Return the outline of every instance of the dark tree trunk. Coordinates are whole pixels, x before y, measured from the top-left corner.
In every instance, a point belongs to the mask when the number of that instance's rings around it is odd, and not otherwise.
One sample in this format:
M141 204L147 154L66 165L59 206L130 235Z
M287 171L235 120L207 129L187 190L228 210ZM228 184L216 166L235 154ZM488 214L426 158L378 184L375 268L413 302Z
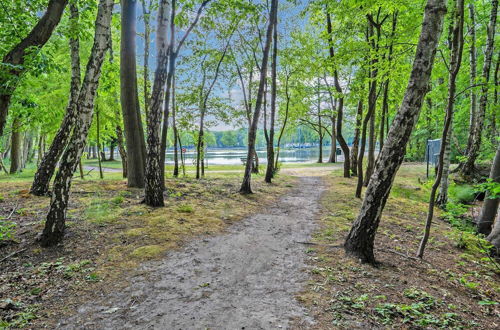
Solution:
M145 149L144 134L141 117L137 87L136 56L136 0L121 0L121 37L120 60L120 79L121 103L123 118L126 147L128 153L127 162L128 174L127 179L128 187L136 187L140 188L144 187L145 155L146 151Z
M497 18L498 0L492 0L492 5L489 24L487 30L487 38L482 73L482 79L483 85L481 89L481 95L479 101L479 108L477 112L476 117L471 145L467 154L467 158L461 169L460 173L464 177L471 177L475 175L475 162L479 154L481 143L481 138L484 125L486 110L488 103L488 84L490 76L490 69L492 60L494 44L496 22Z
M161 164L161 147L160 134L162 115L162 109L165 83L167 77L168 45L166 37L167 33L168 17L168 8L169 2L166 0L161 0L159 5L158 14L156 39L157 55L156 57L157 61L154 81L151 96L147 122L147 142L148 146L147 150L145 183L145 204L155 207L164 206L163 192L164 188L162 180L162 173L164 170L164 164Z
M358 164L357 160L358 160L359 143L359 139L362 122L363 102L361 98L358 102L357 112L356 117L356 124L354 132L354 136L351 153L351 171L354 176L357 176L358 172L357 170Z
M53 176L58 162L69 140L76 116L76 103L78 99L79 90L81 82L79 47L78 30L78 21L79 15L77 6L74 3L70 4L71 15L70 20L71 24L72 36L69 41L70 45L71 69L70 97L64 118L51 144L47 153L43 156L35 174L30 193L37 196L48 195L50 182Z
M98 110L96 104L95 109L96 107L96 113L97 139L97 143L98 163L99 173L100 179L103 179L102 161L105 161L105 156L103 150L101 149L100 136L100 114Z
M264 93L264 87L267 75L269 53L272 37L274 23L274 19L277 15L277 6L278 0L272 0L271 5L270 18L268 24L260 72L260 78L254 113L248 135L248 150L244 176L240 189L240 193L247 194L252 193L251 184L251 174L254 155L256 156L255 147L257 129Z
M10 167L9 174L15 174L21 170L22 156L22 147L21 149L22 142L22 136L20 128L21 126L21 122L19 116L16 116L12 123L11 141L10 162Z
M275 16L273 19L274 23L273 32L273 50L272 54L271 77L271 104L270 119L269 136L269 140L267 144L267 165L265 178L265 182L271 183L274 176L275 171L274 164L274 145L275 125L276 107L277 85L277 56L278 50L277 15L277 11L275 11Z
M42 234L40 239L42 246L53 246L60 242L64 236L66 211L67 209L72 178L78 164L83 151L92 119L94 105L94 101L99 80L100 74L106 51L109 47L110 43L111 33L110 27L113 7L113 0L101 0L99 4L95 25L95 33L94 42L87 66L85 75L79 95L76 111L78 115L74 129L68 145L63 154L58 172L55 178L50 207Z
M2 61L2 71L0 75L0 137L3 136L4 127L7 119L8 111L12 95L16 89L18 77L27 69L23 66L26 55L30 54L38 48L42 47L47 42L56 26L57 26L63 13L64 9L69 0L50 0L46 11L35 26L28 35L9 51L4 57Z
M127 178L128 174L127 161L127 154L126 150L124 146L123 137L123 132L121 126L118 124L116 127L117 137L117 141L118 149L120 156L122 164L122 174L123 178Z
M442 28L444 16L446 12L446 4L444 0L428 0L425 10L424 20L409 81L402 104L397 113L376 164L374 173L370 182L358 217L354 222L345 242L345 249L347 253L358 258L363 262L376 263L373 251L375 235L380 221L381 214L385 205L396 173L404 157L406 145L417 120L427 88Z
M343 110L344 101L343 92L339 82L338 71L336 67L334 70L334 82L336 90L340 95L337 113L337 120L336 131L337 139L344 155L344 177L349 178L351 174L350 171L351 166L350 163L350 151L348 146L343 136L342 132ZM334 59L334 52L332 36L332 30L331 17L329 13L327 13L327 27L329 46L329 52L330 58Z
M176 120L176 112L175 91L175 76L173 77L172 90L172 121L174 140L174 164L173 175L174 177L178 177L179 173L179 162L178 158L179 142L177 125ZM181 151L182 153L182 148Z
M336 163L336 139L337 141L336 134L336 119L335 115L333 115L330 117L331 121L331 147L330 154L328 162L331 163Z
M113 140L110 144L109 148L110 150L110 154L108 159L109 161L113 161L115 160L114 157L115 147L115 143Z
M478 232L487 236L491 232L495 217L498 211L499 201L500 203L500 198L491 198L490 193L487 191L484 201L479 219L477 225L477 230ZM492 182L500 183L500 143L497 148L496 154L491 169L490 174L490 178Z
M275 167L274 165L275 170L278 169L279 163L279 156L281 141L283 135L288 121L289 113L289 107L290 99L288 81L289 83L289 75L287 75L285 82L285 94L286 98L285 107L285 115L284 119L283 124L280 130L277 143L277 150L275 160Z
M419 258L423 257L428 239L430 234L430 230L432 223L436 194L438 188L443 178L443 173L447 178L448 172L444 173L449 169L449 148L453 115L456 89L456 81L461 65L463 45L464 6L464 0L457 0L454 12L453 11L452 22L453 26L451 30L452 37L451 44L451 53L449 77L448 96L445 121L441 141L442 141L439 156L438 169L434 184L431 189L427 217L425 225L424 235L421 241L417 254ZM440 198L441 205L446 203L447 191L442 191ZM444 161L446 156L448 157L447 162ZM443 183L447 185L447 180Z

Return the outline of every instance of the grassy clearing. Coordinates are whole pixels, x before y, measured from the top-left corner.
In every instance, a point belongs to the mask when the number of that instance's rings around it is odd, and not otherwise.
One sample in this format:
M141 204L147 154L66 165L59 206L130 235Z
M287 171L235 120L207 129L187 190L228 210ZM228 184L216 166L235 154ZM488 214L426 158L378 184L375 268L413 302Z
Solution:
M50 198L30 196L28 192L32 177L29 170L15 176L0 176L0 216L5 220L14 209L10 220L13 225L11 238L0 240L0 259L14 252L21 251L2 263L2 271L0 275L0 308L0 327L52 327L62 313L71 312L84 300L89 301L95 295L119 289L127 285L127 279L143 262L160 258L167 252L178 247L195 236L216 234L222 231L230 224L274 201L294 184L294 178L280 175L272 185L265 184L261 175L257 175L252 182L255 194L248 196L239 195L238 190L241 178L237 173L215 174L200 180L189 178L178 179L168 178L166 182L168 188L165 193L166 208L151 208L140 203L143 198L143 191L139 189L129 189L119 173L105 173L105 180L96 179L94 172L84 180L75 178L67 218L67 232L63 244L55 248L43 249L35 242L37 234L42 230Z
M406 165L400 170L384 212L376 240L376 256L382 264L377 268L361 264L344 254L343 249L328 247L342 244L359 209L362 201L354 198L356 179L341 178L341 171L336 171L329 179L331 187L323 197L324 213L321 221L322 229L315 234L314 242L319 243L306 251L310 254L311 274L307 289L298 298L306 304L318 322L315 328L371 328L375 327L432 328L494 328L498 326L500 291L499 279L500 274L485 252L486 242L469 233L460 231L443 220L435 218L424 262L412 259L416 252L423 230L431 182L425 182L425 172L422 166Z

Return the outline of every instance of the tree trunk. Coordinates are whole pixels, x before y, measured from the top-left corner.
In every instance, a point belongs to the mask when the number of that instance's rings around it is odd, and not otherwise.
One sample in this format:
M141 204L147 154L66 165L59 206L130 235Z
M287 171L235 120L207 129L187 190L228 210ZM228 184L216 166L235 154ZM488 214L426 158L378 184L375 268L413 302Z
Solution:
M97 143L98 163L99 173L100 179L103 179L103 175L102 162L103 161L105 160L105 156L102 150L101 151L100 134L100 114L98 110L96 104L95 109L96 107L96 113L97 139Z
M359 139L362 122L363 102L361 98L358 102L357 112L356 117L356 124L354 132L354 136L351 153L351 171L353 176L357 176L358 175L358 171L357 170L358 164L357 160L358 160Z
M470 63L470 85L473 86L476 84L477 67L476 52L476 46L475 11L474 6L471 2L469 5L470 27L469 25L470 45L469 53ZM470 101L469 128L469 132L466 151L466 155L470 152L473 141L474 133L474 127L476 122L477 102L476 92L475 88L470 88Z
M86 68L86 72L79 95L76 111L78 115L74 129L68 145L63 154L58 172L55 178L50 207L42 234L40 238L42 246L50 246L55 245L61 241L64 235L65 225L65 218L67 209L72 178L78 164L83 151L92 119L94 104L94 100L106 51L109 47L110 43L111 33L110 27L113 7L113 0L100 0L95 25L95 33L94 42L88 63Z
M335 115L333 115L329 118L331 118L331 147L330 154L328 162L331 163L336 163L336 139L337 141L336 134L336 119Z
M385 142L384 148L380 154L377 163L358 217L354 222L345 242L345 249L347 253L358 258L363 262L376 263L373 251L375 235L378 227L382 211L386 202L396 173L403 159L406 145L417 120L427 88L442 28L444 16L446 12L446 5L444 0L428 0L425 10L424 20L409 81L402 104L397 113Z
M159 5L158 14L156 39L157 55L156 57L157 61L154 81L151 96L147 124L147 146L146 170L145 179L145 204L155 207L164 206L163 194L164 188L162 180L162 173L164 170L164 164L161 164L161 159L160 155L161 149L160 132L162 116L162 109L165 83L167 78L168 44L166 39L168 20L168 8L169 4L168 0L161 0Z
M448 189L449 183L448 181L450 170L451 142L452 130L452 123L451 121L449 130L447 136L446 134L445 146L443 162L443 172L440 184L440 191L437 198L436 203L440 208L445 208L448 200Z
M11 98L16 88L18 80L22 73L26 71L24 64L25 56L30 54L38 48L43 47L50 37L53 31L58 24L68 0L50 0L48 4L46 12L44 14L26 37L10 50L4 57L2 61L2 71L0 75L0 137L3 136L3 132L6 122Z
M271 106L270 117L269 138L267 150L267 165L265 178L265 182L271 183L274 176L275 171L274 164L274 145L275 125L276 107L277 85L277 58L278 48L277 17L274 17L273 38L273 50L272 54L271 77ZM277 11L275 11L275 16L277 15Z
M484 123L487 105L488 105L488 85L494 45L496 21L497 17L498 0L492 0L492 6L489 24L487 30L487 39L482 72L482 80L483 84L481 90L481 94L479 102L479 108L476 117L471 145L468 153L467 154L467 159L461 168L460 172L462 176L467 177L475 176L475 162L478 156L481 144L481 138L484 127Z
M446 152L449 147L449 143L451 139L451 130L456 89L456 81L461 65L463 45L464 6L464 0L457 0L452 22L453 26L452 31L451 52L448 93L445 121L442 136L442 142L440 150L437 175L431 190L427 217L425 225L424 235L421 241L417 254L419 258L423 257L426 245L430 234L430 230L432 223L436 193L442 179L447 165L449 169L449 158L448 165L445 161ZM445 202L447 191L443 191L442 202ZM447 178L445 183L447 186Z
M254 113L248 135L248 150L244 176L240 189L240 193L247 194L252 193L251 184L251 174L254 155L256 156L255 147L257 129L264 92L264 87L267 75L267 70L270 46L272 38L274 19L277 15L277 0L272 0L271 4L271 8L263 53L260 74L260 78Z
M21 170L22 152L21 143L22 145L22 138L20 129L21 125L20 117L16 116L12 123L11 142L10 163L10 167L9 174L15 174Z
M338 71L336 67L334 69L334 83L337 93L340 94L338 107L337 112L337 120L336 131L337 139L344 155L344 177L349 178L351 174L350 171L351 166L350 163L350 151L348 146L343 136L342 132L343 110L344 101L343 92L339 82ZM329 13L327 13L327 27L329 46L329 56L333 59L335 55L334 52L332 36L332 30L331 17Z
M289 107L290 99L288 82L289 80L289 75L287 75L285 82L285 94L286 98L285 107L285 118L284 116L283 124L280 130L277 143L277 150L275 160L275 167L274 165L275 170L278 169L279 163L279 157L281 141L283 135L288 121L289 111Z
M80 63L78 31L78 22L79 16L78 9L74 3L70 3L70 9L71 13L70 22L72 34L70 40L71 73L70 92L70 97L63 120L51 144L47 153L45 153L36 171L32 185L30 189L30 193L37 196L47 195L49 191L49 186L57 165L64 150L68 143L76 118L76 108L81 80Z
M144 187L145 153L144 133L142 124L137 87L136 56L136 0L121 0L121 35L120 58L120 77L121 105L122 109L126 147L128 153L127 162L128 173L127 180L128 187L135 187L140 188Z
M176 119L176 112L175 91L175 76L173 77L172 90L172 121L174 140L174 164L173 175L174 177L178 177L179 173L179 162L178 158L179 143L177 126Z
M116 127L117 137L117 141L118 149L120 156L122 164L122 174L123 178L127 178L128 174L127 161L127 154L126 150L124 146L123 137L123 132L121 126L118 124Z
M149 103L149 63L150 47L151 39L150 41L151 29L150 19L151 11L151 1L147 5L146 0L142 0L143 17L144 27L145 32L144 33L144 66L143 79L144 99L144 103L145 113L147 117Z
M486 236L490 234L498 209L500 198L491 198L490 193L487 191L484 201L479 219L477 225L477 231L482 234ZM492 182L500 183L500 143L498 145L494 161L493 161L490 173L490 178ZM500 245L496 244L497 248L500 248ZM500 228L499 224L495 226Z
M368 161L366 171L363 184L365 187L368 186L369 181L373 172L374 165L375 161L375 114L374 112L371 116L369 124L369 128L368 149Z

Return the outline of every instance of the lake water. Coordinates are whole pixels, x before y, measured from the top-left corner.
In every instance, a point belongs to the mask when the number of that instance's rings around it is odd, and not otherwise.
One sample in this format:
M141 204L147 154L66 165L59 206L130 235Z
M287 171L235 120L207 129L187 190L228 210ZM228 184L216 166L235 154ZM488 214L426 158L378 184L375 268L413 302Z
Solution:
M239 148L222 149L216 148L209 148L206 152L205 160L210 165L242 165L241 158L246 158L247 153L247 149ZM315 162L318 160L319 152L319 147L311 147L309 148L298 148L282 149L280 150L279 161L283 163L302 163ZM186 164L194 164L196 161L196 153L194 149L187 149L185 154ZM263 164L267 162L265 150L259 149L257 152L259 158L259 162ZM330 146L323 147L323 161L326 162L328 160L330 152ZM173 164L173 150L167 150L167 164ZM343 161L343 155L337 155L337 161Z

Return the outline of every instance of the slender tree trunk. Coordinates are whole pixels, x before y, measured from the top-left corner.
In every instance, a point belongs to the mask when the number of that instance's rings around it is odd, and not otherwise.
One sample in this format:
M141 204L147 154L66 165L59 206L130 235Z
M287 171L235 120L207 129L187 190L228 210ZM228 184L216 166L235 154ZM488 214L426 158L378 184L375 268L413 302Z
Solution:
M406 146L419 114L423 100L428 88L428 84L443 24L443 19L446 12L446 4L444 0L428 0L425 10L423 24L409 81L402 104L397 113L385 142L385 146L379 156L372 179L369 184L358 218L354 222L345 242L345 249L347 253L358 258L363 262L376 263L373 251L375 235L380 221L381 214L385 205L396 173L403 159Z
M277 15L277 10L278 0L272 0L271 5L270 18L268 24L266 35L266 39L263 52L260 74L260 78L256 101L255 108L248 136L248 150L244 176L240 189L240 193L247 194L252 193L251 184L251 180L252 162L255 154L256 157L255 147L257 128L264 92L264 87L267 75L269 53L272 37L274 23L274 19Z
M98 110L96 104L96 114L97 138L97 145L98 161L99 173L100 179L103 179L103 175L102 162L105 158L103 153L101 149L100 138L100 114Z
M175 91L175 76L173 77L172 90L172 121L174 140L174 164L173 175L174 177L178 177L179 173L178 148L179 150L178 131L176 121L176 112Z
M70 19L72 35L70 39L71 74L70 91L70 97L65 115L49 149L49 151L43 156L35 174L30 193L38 196L47 195L49 191L49 186L57 165L70 137L76 118L76 107L81 81L79 48L78 29L78 22L79 16L78 9L74 3L70 3L70 8L71 14Z
M336 163L336 139L337 141L336 134L336 119L335 115L333 115L330 117L331 121L331 147L330 154L328 162L331 163Z
M351 153L351 171L353 176L357 176L358 174L357 168L358 166L358 162L359 140L360 133L362 122L363 102L361 98L358 102L357 112L356 117L356 124L354 132L354 136Z
M368 161L365 175L363 184L365 187L368 186L369 181L373 171L375 160L375 114L374 112L371 116L369 124L369 128L368 149Z
M340 85L337 68L335 66L334 71L334 83L336 91L340 94L337 113L337 120L336 131L337 139L344 155L344 177L349 178L351 174L350 171L351 166L350 163L350 151L346 141L345 140L342 133L343 109L344 102L343 91ZM335 57L333 45L331 17L329 13L327 13L327 27L329 46L329 54L332 59Z
M147 142L148 146L147 150L145 183L145 204L155 207L164 206L163 192L164 188L162 180L162 173L164 170L164 164L161 164L161 144L160 137L161 131L162 109L165 83L167 77L168 49L168 45L166 37L167 33L168 17L168 8L169 4L168 0L160 0L158 14L156 40L157 54L156 58L157 60L155 76L152 91L147 121Z
M10 167L9 174L15 174L21 170L22 156L22 151L21 147L22 143L21 124L20 117L16 116L12 123L11 142L10 163Z
M137 86L136 57L136 0L121 0L121 36L120 59L120 96L123 118L126 147L128 153L127 162L128 173L127 180L128 187L136 187L140 188L144 187L145 153L144 133L141 118Z
M442 141L439 157L438 170L435 181L431 189L428 212L425 226L424 235L420 244L417 254L419 258L423 257L425 249L430 233L433 216L436 193L442 179L446 164L445 161L446 149L449 148L449 143L451 139L451 128L453 117L453 112L456 89L456 81L461 65L463 45L464 6L464 0L457 0L453 16L453 23L451 49L451 54L448 93L448 97L445 120L442 137ZM447 191L442 191L441 200L442 204L446 202ZM449 158L448 160L448 171L449 169ZM447 181L444 183L447 185Z
M265 178L265 182L271 183L273 177L275 172L274 163L274 147L275 125L276 107L277 85L277 65L278 43L277 23L278 20L277 15L277 11L275 11L274 23L273 32L273 50L272 54L271 77L271 105L270 118L269 137L269 141L267 151L267 165Z
M83 169L82 160L81 157L78 163L79 165L79 169L80 179L84 180L82 179L84 179L84 174Z
M285 94L286 98L285 107L285 116L283 122L283 124L280 130L277 143L277 150L275 160L275 167L274 165L275 170L278 169L279 165L279 157L281 142L288 120L289 114L289 107L290 99L288 82L289 80L289 75L288 75L285 81Z
M451 151L451 139L453 128L453 122L451 122L450 127L446 136L443 163L443 172L440 184L440 190L436 202L438 206L444 209L446 206L448 199L448 188L449 184L448 180L450 171Z
M26 71L26 67L24 66L25 56L30 54L37 49L43 47L50 37L53 31L58 24L65 8L69 0L50 0L46 11L27 36L11 49L4 57L2 61L2 68L0 76L0 137L3 136L3 132L6 122L11 98L16 88L18 80L22 73Z
M150 54L151 32L151 28L150 19L152 3L150 2L147 3L146 0L141 0L143 12L144 31L144 70L143 74L144 104L145 112L146 116L147 116L150 99L149 98L149 58Z
M461 168L460 172L462 176L467 177L475 176L475 162L479 154L482 132L484 128L484 123L487 105L488 105L488 84L490 76L490 70L492 59L494 44L496 22L497 18L498 0L492 0L492 5L490 19L487 31L487 38L482 73L482 79L483 85L481 89L481 95L479 101L479 108L477 112L476 117L471 145L468 153L467 154L467 159Z
M490 234L498 209L500 201L500 198L493 198L488 191L485 197L480 216L478 220L477 227L477 231L482 234L486 236ZM492 182L500 183L500 144L498 144L496 153L491 169L490 174L490 178ZM500 244L496 244L496 248L500 248ZM500 227L498 224L494 227ZM500 239L500 237L496 239Z
M318 77L317 90L317 114L318 128L319 144L319 148L318 163L323 163L323 134L322 129L321 108L320 87L320 82Z
M66 211L67 209L72 178L78 164L83 151L92 119L94 104L94 100L106 51L110 46L111 32L110 28L113 5L113 0L100 0L95 26L95 35L94 42L89 60L86 68L86 72L78 98L77 109L78 117L71 138L67 147L63 154L58 172L55 178L50 207L42 234L40 238L42 246L51 246L60 242L64 236Z
M120 156L122 164L122 174L123 178L127 178L128 174L127 161L127 154L126 150L124 146L123 136L123 132L121 127L119 123L116 126L117 137L117 141L118 149Z
M469 25L470 45L469 53L470 63L470 85L473 86L476 84L477 67L476 52L476 46L475 11L474 6L471 2L469 5L470 27ZM473 141L474 133L474 127L476 123L477 101L476 92L475 88L470 88L470 98L469 131L468 139L467 143L466 154L470 152Z

